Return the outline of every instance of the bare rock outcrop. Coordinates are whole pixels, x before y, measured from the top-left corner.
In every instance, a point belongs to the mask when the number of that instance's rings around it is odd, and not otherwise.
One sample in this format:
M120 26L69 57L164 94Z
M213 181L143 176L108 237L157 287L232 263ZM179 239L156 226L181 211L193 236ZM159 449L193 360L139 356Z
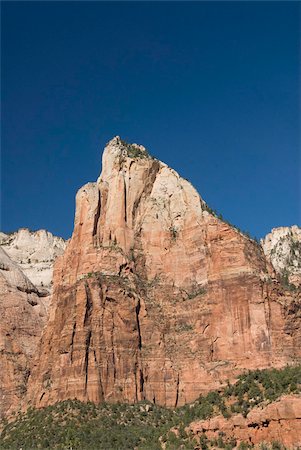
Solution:
M256 446L263 443L270 444L277 442L281 443L286 447L291 449L296 448L300 448L301 442L301 395L285 395L277 401L262 407L254 408L245 418L240 414L235 415L228 419L221 416L217 416L207 420L192 422L186 430L190 435L198 440L203 434L211 441L217 440L221 435L225 441L230 440L236 440L237 448L242 441Z
M45 230L31 231L26 228L22 228L11 234L0 233L0 244L12 260L17 263L23 272L32 282L35 286L41 290L45 290L51 294L52 288L53 265L57 256L61 255L64 251L66 244L65 240L59 237L54 236L49 232Z
M271 263L276 271L286 283L291 283L297 286L301 285L301 228L295 225L291 227L281 227L272 229L271 233L267 234L261 242L264 252L267 258Z
M274 271L266 259L260 246L209 212L206 204L192 186L164 163L150 157L143 146L126 144L117 136L106 147L103 155L102 172L96 183L88 183L77 193L74 231L64 254L57 259L54 270L54 288L49 320L42 336L40 348L29 381L27 400L36 406L43 406L69 398L95 401L124 401L133 402L146 399L162 405L177 406L194 400L203 392L219 387L226 379L233 380L242 370L269 367L281 367L300 359L300 299L297 292L288 292L273 277Z
M37 349L38 342L47 316L43 299L39 291L20 269L17 264L13 262L0 246L0 315L1 319L0 334L0 418L10 411L18 406L26 391L27 381L30 371L30 362Z

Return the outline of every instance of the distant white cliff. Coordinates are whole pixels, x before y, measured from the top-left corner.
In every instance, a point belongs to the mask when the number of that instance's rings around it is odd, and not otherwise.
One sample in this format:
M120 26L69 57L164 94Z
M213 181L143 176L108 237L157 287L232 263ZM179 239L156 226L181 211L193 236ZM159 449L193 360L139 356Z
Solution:
M267 258L272 264L276 272L279 274L290 283L297 285L301 284L301 228L295 225L290 227L281 227L275 228L260 241Z
M52 289L52 283L53 265L56 258L64 253L66 245L66 241L62 238L55 236L46 230L32 231L26 228L22 228L11 234L0 233L0 244L5 251L9 256L20 268L32 283L40 290L45 290L50 294Z

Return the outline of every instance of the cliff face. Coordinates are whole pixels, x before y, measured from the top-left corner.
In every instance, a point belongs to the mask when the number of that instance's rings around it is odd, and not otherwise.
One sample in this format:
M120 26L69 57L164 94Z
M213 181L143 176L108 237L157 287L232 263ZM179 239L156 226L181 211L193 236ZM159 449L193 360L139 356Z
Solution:
M297 226L290 227L284 227L274 228L261 242L265 254L267 258L271 263L276 271L287 283L291 283L297 286L301 285L301 229Z
M103 154L102 173L96 183L88 183L77 193L74 232L63 256L58 258L54 270L54 288L49 320L42 336L40 350L29 379L28 399L33 405L42 406L69 398L96 401L126 401L133 402L145 399L167 406L177 406L193 400L202 392L216 388L227 379L232 379L244 369L273 366L280 367L300 357L299 309L300 303L296 293L287 293L273 277L273 269L266 261L261 247L208 212L206 204L191 185L163 163L150 157L142 146L126 144L117 137L109 143Z
M24 273L38 289L47 291L50 294L52 290L52 280L54 259L63 253L66 245L64 239L54 236L49 232L45 230L31 231L25 228L22 228L11 234L0 233L0 244L5 251L13 261L17 263L20 268Z
M0 315L1 319L0 338L0 419L8 412L20 405L20 401L26 391L27 380L30 372L30 364L37 347L46 318L46 308L38 290L22 272L18 266L9 257L0 246Z

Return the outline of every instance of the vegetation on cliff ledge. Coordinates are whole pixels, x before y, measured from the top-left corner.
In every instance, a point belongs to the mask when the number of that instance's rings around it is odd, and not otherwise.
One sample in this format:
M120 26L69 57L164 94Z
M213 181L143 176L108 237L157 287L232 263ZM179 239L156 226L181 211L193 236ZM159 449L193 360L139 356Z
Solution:
M185 449L195 449L196 443L192 437L186 434L185 428L194 420L205 419L221 413L226 417L230 417L233 413L241 412L244 416L256 405L272 402L284 394L301 392L301 365L280 370L256 370L242 375L235 384L227 386L219 391L214 391L200 398L192 404L174 409L168 409L146 402L133 405L125 404L105 404L96 405L90 402L84 403L77 400L67 400L42 409L30 409L25 413L18 413L10 423L3 420L1 426L2 432L0 436L0 449L20 449L24 450L35 449L92 449L120 450L139 449L150 450L161 449L163 444L166 450ZM235 441L224 441L221 435L218 442L210 442L204 436L197 448L205 449L213 447L231 449L236 445ZM279 443L272 443L270 449L276 450L284 449ZM241 444L239 448L244 449L250 448L249 444ZM177 435L169 430L175 427L178 431Z
M137 145L138 144L131 144L121 139L120 141L122 145L126 148L127 154L127 156L134 159L138 159L151 158L151 156L147 151L146 149L142 149L142 147Z

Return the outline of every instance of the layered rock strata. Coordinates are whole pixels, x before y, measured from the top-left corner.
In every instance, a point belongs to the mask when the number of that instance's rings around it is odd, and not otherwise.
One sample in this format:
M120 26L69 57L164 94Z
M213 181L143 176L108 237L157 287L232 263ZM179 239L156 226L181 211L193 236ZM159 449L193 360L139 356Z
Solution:
M38 342L41 336L42 328L46 320L46 309L40 292L23 273L18 266L9 257L0 246L0 315L1 319L0 334L0 419L11 410L17 408L26 391L27 382L30 371L30 364L33 356L37 349Z
M54 288L49 320L42 336L40 350L29 380L28 399L34 406L43 406L69 398L95 401L123 401L134 402L144 399L163 405L176 406L192 401L203 392L219 387L227 379L232 380L239 373L246 369L283 366L300 359L300 300L297 293L288 292L278 283L271 265L267 262L260 246L210 213L206 204L188 181L183 179L165 164L149 156L144 147L125 143L117 136L106 147L103 155L102 172L96 183L88 183L77 193L74 231L64 254L56 260L54 272Z

